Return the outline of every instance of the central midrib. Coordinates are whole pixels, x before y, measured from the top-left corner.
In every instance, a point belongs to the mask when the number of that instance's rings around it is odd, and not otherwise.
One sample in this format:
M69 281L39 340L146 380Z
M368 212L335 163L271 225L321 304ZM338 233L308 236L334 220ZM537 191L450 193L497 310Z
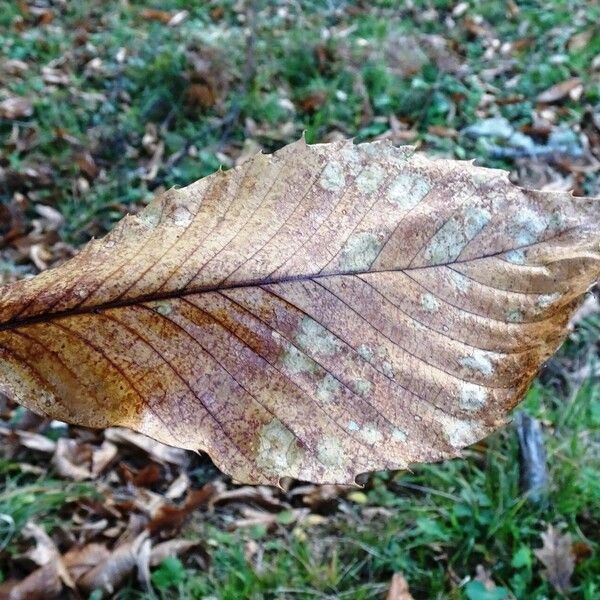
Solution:
M410 271L429 268L436 268L481 260L496 257L505 253L529 247L533 244L525 244L477 257L460 260L460 259L432 265L391 269L371 270L356 272L339 272L309 275L302 275L263 280L251 280L243 283L219 284L212 286L202 286L181 291L174 291L162 293L153 293L137 296L133 298L99 304L95 306L69 309L6 321L0 324L0 332L74 316L97 313L107 310L127 307L149 302L176 299L192 295L234 289L281 284L299 281L308 281L332 277L353 276L366 275L376 273L389 273ZM558 236L556 235L536 243L545 243ZM561 231L559 235L563 235L569 231Z

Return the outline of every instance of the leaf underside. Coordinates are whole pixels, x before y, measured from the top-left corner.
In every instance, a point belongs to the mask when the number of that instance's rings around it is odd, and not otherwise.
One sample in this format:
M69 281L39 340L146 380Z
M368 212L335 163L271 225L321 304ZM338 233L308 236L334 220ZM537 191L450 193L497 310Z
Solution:
M408 147L396 148L384 143L354 145L349 142L307 146L302 139L272 155L258 155L231 171L216 173L185 188L162 193L139 215L125 217L106 238L89 243L80 254L60 267L0 289L0 390L36 412L89 427L127 426L174 446L207 451L222 470L243 483L277 483L284 476L319 482L351 483L359 473L452 457L505 422L508 412L522 397L543 361L555 351L566 334L569 318L584 293L600 276L600 212L597 199L571 197L570 193L526 191L509 183L506 173L451 160L429 160Z

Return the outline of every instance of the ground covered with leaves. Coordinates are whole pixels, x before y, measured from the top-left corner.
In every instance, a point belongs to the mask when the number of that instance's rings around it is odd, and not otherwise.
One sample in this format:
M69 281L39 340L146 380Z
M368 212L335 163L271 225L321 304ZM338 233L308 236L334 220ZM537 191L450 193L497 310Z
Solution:
M585 1L433 2L308 2L60 1L0 2L0 284L26 277L60 263L91 237L104 235L123 214L138 211L157 191L191 182L216 170L239 164L258 150L272 151L305 133L307 141L391 139L434 155L469 159L510 170L513 182L542 189L573 189L575 194L600 195L600 5ZM547 364L520 409L541 426L548 468L537 490L526 494L521 481L526 472L515 427L510 427L466 451L464 459L365 478L363 489L287 482L284 490L237 486L220 475L206 457L169 448L126 430L89 431L43 420L1 398L0 597L226 598L444 598L476 600L567 597L591 600L600 596L600 390L598 383L600 319L597 299L592 294L578 315L561 354Z

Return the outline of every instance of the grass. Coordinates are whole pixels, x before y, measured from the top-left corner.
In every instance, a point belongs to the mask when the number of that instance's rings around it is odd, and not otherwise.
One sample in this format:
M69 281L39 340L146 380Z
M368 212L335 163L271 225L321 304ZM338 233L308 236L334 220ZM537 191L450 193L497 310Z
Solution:
M470 33L464 19L451 17L455 2L418 0L398 10L396 1L378 0L362 11L353 3L314 0L304 3L256 4L261 12L256 31L256 76L247 81L244 25L235 1L82 1L61 4L52 23L39 26L12 1L0 0L0 43L4 57L26 61L31 67L21 76L3 82L5 92L32 98L35 113L17 124L35 137L33 144L19 150L12 145L13 122L0 121L1 165L21 174L31 167L46 167L51 174L49 182L30 181L23 177L0 187L0 201L9 203L16 192L28 195L27 217L32 217L34 203L54 204L65 217L62 236L76 245L105 232L126 212L146 202L158 189L186 184L210 173L239 152L250 137L269 152L305 133L309 142L323 141L336 132L367 141L389 129L390 115L414 131L414 141L432 154L478 159L484 165L511 168L511 163L491 159L482 145L461 135L459 130L480 120L480 103L486 94L493 96L486 115L506 117L515 128L532 124L536 94L575 75L586 83L582 99L566 101L557 112L557 123L571 129L579 124L586 108L600 106L600 86L592 78L591 63L600 52L600 5L579 0L518 1L519 14L507 18L505 3L488 0L470 2L468 12L482 16L502 43L523 43L510 59L518 76L509 82L502 70L485 82L481 72L501 66L503 55L486 56L486 38ZM571 598L593 600L600 596L600 395L597 378L573 385L573 372L597 359L600 322L592 317L574 332L558 359L532 388L522 408L544 424L551 484L546 504L535 505L520 494L518 445L511 426L466 453L466 459L415 468L412 473L376 474L348 510L318 524L280 527L274 535L258 528L234 533L198 517L187 532L207 539L213 564L205 572L170 558L152 571L152 581L160 598L382 598L393 572L404 572L415 598L489 600L513 595L519 599L558 599L533 553L547 524L562 525L592 552L577 564ZM93 485L74 485L21 473L22 466L8 460L0 463L0 543L8 554L25 521L34 517L50 530L68 522L70 502L93 493ZM394 38L425 34L442 35L467 71L444 69L425 52L409 75L398 68L406 58ZM220 68L209 74L224 91L214 106L190 102L188 92L194 56L210 57ZM142 144L150 123L158 128L165 145L163 164L151 182L143 177L149 157ZM141 9L152 7L169 12L186 8L190 16L176 28L142 18ZM479 563L489 570L501 590L494 596L472 580ZM48 85L42 68L55 62L68 73L69 85ZM569 49L571 35L595 27L596 33L584 47ZM99 173L87 174L78 161L82 149L90 150ZM588 193L599 191L597 175L584 173L581 187ZM142 598L142 594L132 580L118 598ZM251 541L260 548L262 560L246 559L245 548ZM446 138L435 127L445 127L459 133ZM21 32L15 25L21 18L27 25ZM89 63L97 57L102 62L95 70ZM322 34L335 25L336 37Z
M532 123L533 98L550 85L576 75L589 82L591 61L600 51L600 36L595 35L585 47L570 51L567 42L572 34L594 26L600 18L600 7L581 1L554 0L550 11L539 1L521 2L519 16L506 20L504 6L489 0L476 3L477 13L483 16L504 43L524 41L524 48L511 57L520 76L506 89L502 71L486 83L478 73L497 66L503 57L486 58L484 40L467 32L458 18L452 30L445 26L443 16L450 16L455 3L416 1L414 9L393 10L394 3L376 1L373 11L343 11L340 3L319 1L268 9L260 0L256 5L263 8L256 32L256 78L243 84L246 56L243 25L233 3L184 2L191 14L178 28L143 19L141 9L152 7L175 11L183 5L177 1L132 3L87 1L64 4L54 21L44 26L14 30L15 19L22 18L18 3L3 1L0 41L5 57L29 61L32 66L22 78L7 80L6 91L34 99L35 114L22 125L34 129L38 137L32 150L10 152L11 166L19 171L41 162L50 167L53 182L29 189L31 200L56 204L65 216L64 235L76 244L108 230L131 206L149 199L156 188L184 185L217 169L225 146L242 144L248 136L247 121L255 122L259 132L252 135L269 151L305 133L309 142L321 141L334 130L364 141L385 131L391 114L416 130L415 141L425 144L429 152L479 158L495 167L509 164L487 159L484 150L466 138L450 139L428 132L433 125L459 130L478 120L477 107L483 95L491 92L497 101L512 96L523 100L493 106L491 112L508 118L516 127ZM191 104L186 93L194 54L222 61L216 75L228 90L214 107ZM199 152L184 156L175 166L162 168L154 182L144 180L140 169L142 137L149 122L164 129L165 157L173 156L192 143ZM425 33L440 35L448 39L447 55L455 44L461 44L456 58L468 66L467 72L444 68L418 47L410 55L393 39ZM76 159L79 144L90 149L102 172L82 191L72 184L82 173ZM599 86L588 85L581 101L567 101L558 119L567 126L578 122L586 102L599 102ZM65 62L69 85L49 86L43 79L42 66ZM0 123L0 145L6 145L12 131L11 122ZM221 120L232 111L241 113L231 128L224 127ZM435 6L439 17L417 21L421 14ZM323 28L335 25L338 39L322 37ZM95 71L89 64L93 57L102 61ZM305 100L316 93L322 100L311 103ZM117 59L121 48L126 48L126 58ZM363 114L366 101L372 114ZM4 189L7 200L13 190Z
M394 571L404 573L415 598L463 599L478 600L513 597L527 599L561 598L540 573L540 566L532 551L540 546L540 534L551 524L563 526L576 540L589 546L592 554L577 564L571 598L594 600L600 592L600 538L598 531L600 496L599 469L600 391L594 381L587 381L569 398L562 396L552 387L535 384L520 409L540 419L544 426L551 486L546 503L534 504L520 493L518 441L512 426L488 438L486 445L468 450L466 459L416 467L412 473L377 473L367 484L364 498L359 494L349 511L315 526L296 526L274 536L259 528L243 533L229 533L211 526L201 526L211 549L212 565L208 573L185 569L177 559L170 559L154 570L153 579L161 598L217 598L225 600L240 598L381 598ZM473 580L477 565L484 565L501 591L485 594ZM258 566L244 557L244 546L251 540L259 544L265 554ZM134 592L122 592L122 598L138 597ZM386 513L373 513L374 506L386 509Z

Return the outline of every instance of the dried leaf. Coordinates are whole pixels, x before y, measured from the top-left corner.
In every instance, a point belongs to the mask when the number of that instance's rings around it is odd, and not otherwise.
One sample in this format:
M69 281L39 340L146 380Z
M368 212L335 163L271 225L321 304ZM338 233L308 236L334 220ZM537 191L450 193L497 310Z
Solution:
M141 449L149 454L153 459L162 464L168 463L182 467L186 467L189 462L188 453L180 449L174 448L164 444L145 435L125 429L117 428L109 428L104 433L106 439L118 444L121 443L129 443Z
M109 550L104 545L96 543L92 543L79 548L71 548L63 557L63 562L73 580L76 582L86 573L108 559L110 555Z
M56 563L51 562L37 569L20 581L11 581L4 583L0 589L0 598L6 598L9 600L46 600L57 597L61 593L63 586Z
M581 86L581 79L577 78L571 78L553 86L538 95L537 102L547 104L557 102L565 98L575 90Z
M23 529L23 535L35 539L36 547L27 554L40 567L34 571L22 580L15 584L9 583L7 590L2 590L0 594L5 594L11 600L31 600L53 598L59 595L63 588L63 584L73 589L75 585L54 543L43 529L29 521Z
M165 558L182 556L187 554L194 550L199 556L201 563L206 567L208 563L208 556L201 543L197 540L177 539L172 539L158 544L152 548L150 556L150 566L158 566Z
M182 472L170 485L168 489L165 493L165 497L169 499L174 500L179 498L189 489L191 481L186 473Z
M153 534L159 531L167 529L173 531L179 529L188 515L200 506L207 504L215 493L215 487L211 483L204 485L201 489L191 490L182 506L161 505L157 512L148 525L148 530Z
M23 535L28 538L33 538L36 544L34 548L27 553L28 557L39 566L45 565L55 559L59 553L54 543L45 531L40 527L32 522L28 522L23 529Z
M265 486L257 486L253 487L246 486L218 492L209 500L208 507L212 510L215 506L234 502L237 503L257 505L270 511L280 511L289 508L289 504L283 502L276 497L274 488Z
M89 444L82 444L77 440L61 438L56 442L56 449L52 458L52 462L58 474L62 477L76 481L80 481L93 478L90 467L91 451Z
M576 198L566 192L537 192L514 187L504 172L446 160L430 160L410 149L379 143L356 145L346 142L308 146L302 140L270 156L257 155L227 173L218 172L183 189L161 193L140 215L125 218L105 239L92 242L65 265L0 289L0 390L30 408L63 420L94 427L127 426L173 446L209 452L218 466L239 481L274 484L283 476L330 483L353 483L357 473L449 458L503 424L542 364L561 345L571 313L600 274L600 212L597 199Z
M534 551L535 555L543 564L546 568L544 572L545 576L558 592L565 594L570 590L571 584L570 579L575 567L575 557L573 553L571 537L569 533L562 533L551 525L549 525L545 533L541 534L543 547Z
M41 452L48 453L54 453L56 446L55 442L44 435L38 433L26 431L17 431L15 432L19 439L21 445L27 448Z
M581 31L573 35L569 40L567 45L569 52L576 52L585 48L588 44L594 35L594 30L595 29L591 28L586 30Z
M413 597L410 593L407 581L401 573L395 573L392 578L390 588L386 598L386 600L413 600Z
M78 584L83 590L91 592L92 590L99 589L111 594L118 588L129 574L131 574L138 564L138 556L148 535L148 532L143 532L133 540L120 545L108 556L79 579Z
M33 113L33 107L32 103L29 99L22 97L10 97L0 102L0 118L9 119L9 120L18 119L31 116Z

